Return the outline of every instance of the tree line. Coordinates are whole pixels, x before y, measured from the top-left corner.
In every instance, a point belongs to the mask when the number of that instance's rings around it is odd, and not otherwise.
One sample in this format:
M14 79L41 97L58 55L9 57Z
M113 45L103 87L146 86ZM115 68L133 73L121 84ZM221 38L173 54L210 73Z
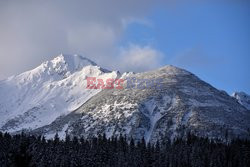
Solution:
M161 142L157 141L155 144L146 143L144 139L136 142L131 138L129 139L125 136L112 137L108 139L105 135L101 135L88 139L66 136L65 140L60 140L57 134L54 139L48 140L41 136L37 136L25 134L10 135L9 133L0 133L0 167L73 167L77 166L96 167L94 166L101 167L249 167L250 163L250 140L235 139L228 143L219 142L219 140L210 140L207 138L201 138L190 134L189 133L185 139L179 138L171 142L167 139Z

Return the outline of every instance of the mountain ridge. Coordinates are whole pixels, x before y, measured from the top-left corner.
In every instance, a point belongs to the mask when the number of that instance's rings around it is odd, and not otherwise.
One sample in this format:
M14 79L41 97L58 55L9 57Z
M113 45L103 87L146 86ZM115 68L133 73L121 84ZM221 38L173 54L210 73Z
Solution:
M1 94L0 101L0 113L2 116L0 126L2 126L8 122L12 122L17 127L24 123L22 122L33 122L37 125L41 121L41 124L46 124L54 120L51 119L73 110L82 104L86 100L96 93L97 93L101 90L86 90L86 77L93 76L103 78L115 78L119 75L118 72L105 70L95 64L87 59L77 56L72 56L72 59L65 61L65 57L69 58L69 56L58 55L59 56L50 61L46 61L36 68L32 70L10 77L6 80L2 80L0 87ZM42 116L48 115L43 120L38 120L42 114ZM32 128L31 124L28 128ZM67 106L62 104L67 103ZM44 115L43 112L48 112ZM19 116L20 121L17 120ZM83 60L80 63L79 60ZM78 60L75 64L76 59Z
M117 71L111 71L103 69L89 59L80 57L78 55L72 56L59 55L59 56L50 61L46 62L34 69L33 73L29 71L3 81L0 85L0 91L8 96L0 96L0 114L4 116L1 119L0 130L15 133L25 130L31 133L39 134L51 139L57 132L62 139L67 134L74 136L82 136L87 138L101 133L105 133L109 137L120 134L128 135L138 140L143 137L148 141L154 142L157 139L172 138L185 136L189 131L199 136L207 136L210 138L225 138L225 136L232 138L239 136L245 138L249 137L248 127L250 129L250 112L240 104L232 97L222 91L218 90L209 84L203 81L193 74L183 69L169 65L152 71L141 73L127 73L121 74ZM109 78L115 79L124 78L126 87L127 82L126 78L132 77L150 81L161 78L164 86L160 89L148 88L141 89L137 87L129 89L125 87L121 90L112 89L108 90L92 89L86 89L87 85L86 77L96 77L105 80Z

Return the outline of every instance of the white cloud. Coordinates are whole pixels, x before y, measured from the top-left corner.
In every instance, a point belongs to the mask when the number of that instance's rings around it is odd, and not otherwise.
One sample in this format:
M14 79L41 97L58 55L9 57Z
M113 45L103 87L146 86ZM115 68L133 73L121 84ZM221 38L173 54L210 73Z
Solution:
M52 58L61 53L75 54L75 53L85 55L99 64L109 68L112 59L116 58L117 50L117 41L119 41L123 33L131 22L137 22L146 26L150 26L152 24L144 18L150 10L156 5L164 2L164 0L136 0L138 1L130 0L123 1L109 0L102 2L95 0L77 0L73 1L59 0L49 1L51 0L43 0L31 1L25 0L21 1L17 0L12 0L8 1L0 1L0 76L6 77L10 75L19 73L35 67L44 61Z
M163 54L150 46L141 46L133 44L132 44L127 48L122 48L120 54L120 59L119 63L120 65L120 69L125 70L140 72L154 69L161 66L163 64L161 64L163 56Z
M114 47L114 45L120 34L119 33L121 32L116 32L116 30L108 25L95 23L89 23L82 26L80 26L73 29L68 32L68 44L72 51L75 52L82 54L90 55L94 59L98 59L102 54L103 53L108 53L108 51Z

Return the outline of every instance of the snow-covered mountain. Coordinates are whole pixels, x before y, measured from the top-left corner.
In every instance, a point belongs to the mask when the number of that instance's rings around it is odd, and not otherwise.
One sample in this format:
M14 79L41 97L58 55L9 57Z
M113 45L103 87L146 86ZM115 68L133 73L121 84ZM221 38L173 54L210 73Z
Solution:
M12 132L18 131L24 129L30 129L30 130L50 124L58 117L69 113L77 109L89 99L101 90L94 89L86 89L87 82L86 81L86 77L110 78L114 78L118 77L118 72L113 71L113 72L98 67L95 63L88 59L77 55L60 55L52 60L43 63L36 68L16 76L13 76L0 82L0 126L2 130L6 130Z
M247 94L243 92L234 92L232 95L232 97L236 98L239 103L249 110L250 110L250 95Z
M214 88L194 75L184 70L171 66L167 66L150 72L135 74L130 74L129 77L135 77L141 79L151 79L164 78L162 89L138 89L106 90L102 91L94 96L79 108L69 114L59 118L49 125L38 129L34 132L39 133L46 134L48 138L53 137L57 131L61 136L65 135L65 132L73 136L83 136L87 138L104 133L109 137L113 135L125 134L134 138L139 139L143 137L148 141L154 141L158 139L172 138L185 135L188 131L200 136L207 136L211 138L242 137L249 137L250 119L250 113L234 99L227 94Z
M143 137L148 141L154 142L157 139L163 140L167 138L172 138L186 135L188 131L200 136L207 136L211 138L217 138L250 137L250 112L233 98L224 92L218 90L201 80L193 74L185 70L172 66L166 66L153 71L135 74L136 73L125 73L121 75L116 71L111 72L101 68L88 59L76 55L74 56L60 55L54 59L44 63L35 69L16 76L14 76L0 82L0 130L4 131L17 132L25 129L32 133L45 135L48 138L52 138L57 132L62 139L66 135L90 137L105 133L109 138L113 135L125 134L129 137L131 136L136 139L140 139ZM111 89L107 90L95 89L86 89L86 77L92 76L104 79L111 78L135 78L142 83L136 85L141 87L131 88L126 88L127 83L125 80L124 89ZM161 88L151 87L144 88L150 81L154 81L161 78Z

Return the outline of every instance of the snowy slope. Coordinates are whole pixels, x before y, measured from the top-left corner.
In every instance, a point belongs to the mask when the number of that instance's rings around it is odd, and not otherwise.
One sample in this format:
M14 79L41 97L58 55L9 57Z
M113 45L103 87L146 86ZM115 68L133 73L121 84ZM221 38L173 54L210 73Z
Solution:
M86 89L86 77L94 76L100 78L114 78L118 77L118 72L110 72L97 66L95 63L88 59L77 55L59 55L59 56L50 61L45 62L36 68L16 76L13 76L0 82L0 129L12 132L18 131L24 129L33 129L50 124L52 122L58 117L69 113L79 107L94 95L98 93L101 90L92 90Z
M139 141L143 136L147 142L153 142L158 139L162 140L171 139L184 136L189 132L193 133L199 136L207 136L210 138L221 138L226 140L226 135L230 138L239 137L249 137L250 121L250 112L227 94L222 91L218 90L201 80L191 73L173 66L168 66L149 72L135 74L131 73L125 76L130 77L135 77L139 79L152 79L163 78L163 87L160 89L140 89L136 88L117 90L103 90L94 96L75 111L69 114L57 119L49 125L32 131L38 134L44 134L48 139L59 133L63 139L66 133L73 136L82 136L87 138L105 133L108 138L114 135L124 134Z
M243 92L234 92L232 95L232 97L236 98L239 103L249 110L250 110L250 95L247 94Z
M0 81L0 131L7 131L15 133L25 129L31 133L44 135L47 138L53 138L57 132L62 139L67 134L74 136L90 137L105 133L108 138L114 135L124 134L139 141L143 136L147 142L153 142L158 139L163 140L167 138L172 139L176 137L185 136L187 132L191 132L199 136L207 136L210 138L240 137L245 138L250 136L250 112L247 110L249 102L249 96L242 93L236 93L233 95L238 101L238 102L223 91L218 90L207 83L201 80L193 74L185 70L172 66L166 66L156 70L142 73L125 73L121 75L116 71L111 72L100 67L90 60L78 55L60 55L50 61L45 62L36 68L19 75L13 76L5 80ZM149 88L139 88L102 90L98 89L86 89L87 85L86 77L95 77L104 79L111 78L123 78L134 77L138 79L163 79L161 89Z

